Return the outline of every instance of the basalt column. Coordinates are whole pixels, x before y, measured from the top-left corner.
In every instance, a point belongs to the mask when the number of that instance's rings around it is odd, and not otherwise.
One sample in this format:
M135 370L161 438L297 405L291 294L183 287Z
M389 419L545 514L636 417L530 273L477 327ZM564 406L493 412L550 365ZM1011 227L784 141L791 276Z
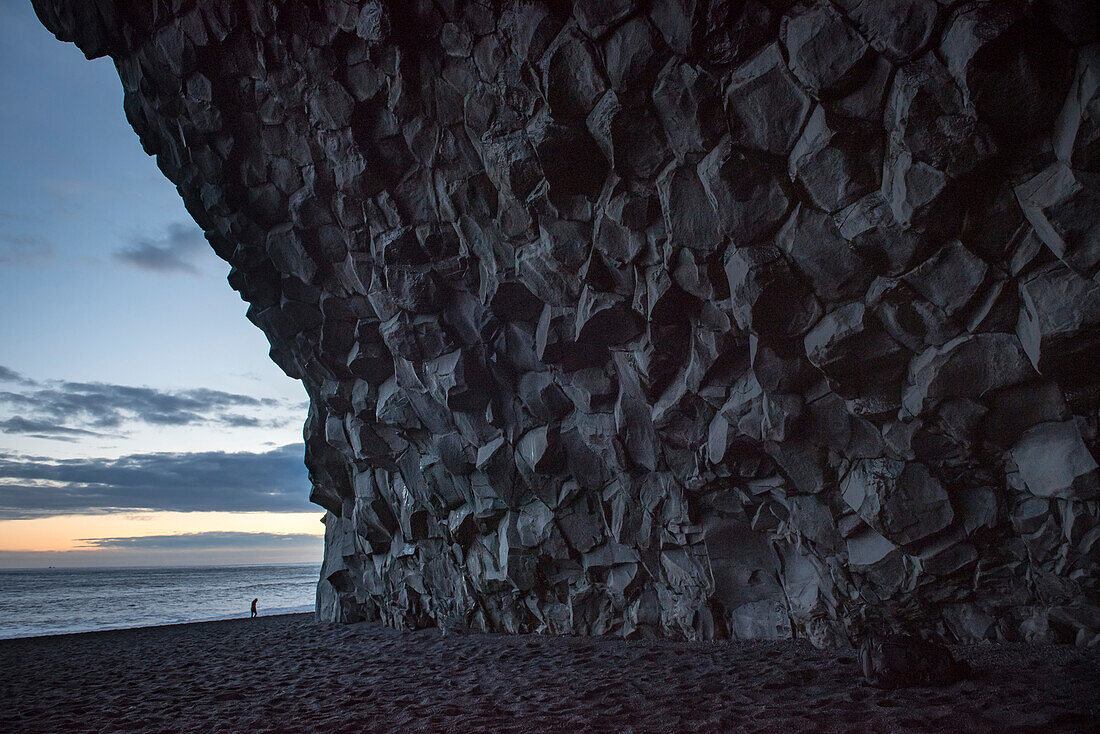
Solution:
M90 56L111 56L125 88L125 114L221 257L280 368L304 382L312 401L304 433L314 501L326 509L326 555L316 603L321 619L520 632L758 638L805 636L826 645L868 630L909 629L952 639L1092 639L1100 625L1098 410L1100 390L1100 48L1092 0L954 2L929 0L375 1L33 0L42 22Z

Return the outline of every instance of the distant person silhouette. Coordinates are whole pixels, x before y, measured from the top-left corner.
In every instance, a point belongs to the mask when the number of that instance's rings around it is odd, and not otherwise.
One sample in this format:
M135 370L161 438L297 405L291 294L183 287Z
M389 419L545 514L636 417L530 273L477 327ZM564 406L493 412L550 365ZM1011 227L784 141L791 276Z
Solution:
M251 618L256 618L258 613L257 610L258 598L252 600L251 607Z

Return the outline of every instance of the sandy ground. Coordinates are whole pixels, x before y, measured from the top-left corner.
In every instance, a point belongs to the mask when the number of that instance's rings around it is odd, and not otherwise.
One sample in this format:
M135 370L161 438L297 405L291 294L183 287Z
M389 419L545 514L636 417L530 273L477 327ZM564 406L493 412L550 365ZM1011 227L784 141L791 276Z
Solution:
M435 629L402 634L370 623L344 627L315 624L311 615L287 615L117 631L0 641L0 732L138 731L653 732L696 731L837 732L935 731L939 732L1100 731L1100 651L1069 647L979 646L959 651L978 669L976 677L951 687L882 691L861 685L853 654L817 651L805 643L701 643L471 634L443 637Z

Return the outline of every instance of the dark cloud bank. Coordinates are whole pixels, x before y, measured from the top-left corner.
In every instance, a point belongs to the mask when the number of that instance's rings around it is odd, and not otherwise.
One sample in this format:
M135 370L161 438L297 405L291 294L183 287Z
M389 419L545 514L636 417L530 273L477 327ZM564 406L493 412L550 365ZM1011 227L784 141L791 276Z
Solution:
M99 433L87 430L66 427L48 421L29 419L17 416L4 420L0 420L0 433L21 434L39 438L67 439L71 440L84 437L104 435Z
M268 425L283 425L298 408L279 400L266 399L204 388L176 391L102 383L64 382L37 383L8 368L0 366L0 381L14 383L22 387L0 392L0 408L9 416L0 420L0 433L21 434L50 438L75 439L121 428L127 422L138 422L156 426L180 426L196 424L211 424L229 427L258 427ZM288 416L282 420L261 419L250 413L280 408L287 409Z
M9 368L0 365L0 382L12 382L24 384L32 384L34 382L24 377L19 373Z
M318 509L308 502L309 484L303 461L303 444L292 444L261 453L239 452L210 452L135 454L113 459L53 459L0 453L0 520L31 518L62 514L99 513L144 510L184 511L229 511L306 512Z

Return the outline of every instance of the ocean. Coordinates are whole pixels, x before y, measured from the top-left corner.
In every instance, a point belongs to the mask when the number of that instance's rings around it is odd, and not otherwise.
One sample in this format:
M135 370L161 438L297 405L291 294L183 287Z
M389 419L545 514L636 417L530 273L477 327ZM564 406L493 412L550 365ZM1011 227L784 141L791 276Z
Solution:
M257 598L259 615L313 611L319 564L254 566L220 566L165 568L105 568L0 570L0 639L244 617L248 617L251 600Z

